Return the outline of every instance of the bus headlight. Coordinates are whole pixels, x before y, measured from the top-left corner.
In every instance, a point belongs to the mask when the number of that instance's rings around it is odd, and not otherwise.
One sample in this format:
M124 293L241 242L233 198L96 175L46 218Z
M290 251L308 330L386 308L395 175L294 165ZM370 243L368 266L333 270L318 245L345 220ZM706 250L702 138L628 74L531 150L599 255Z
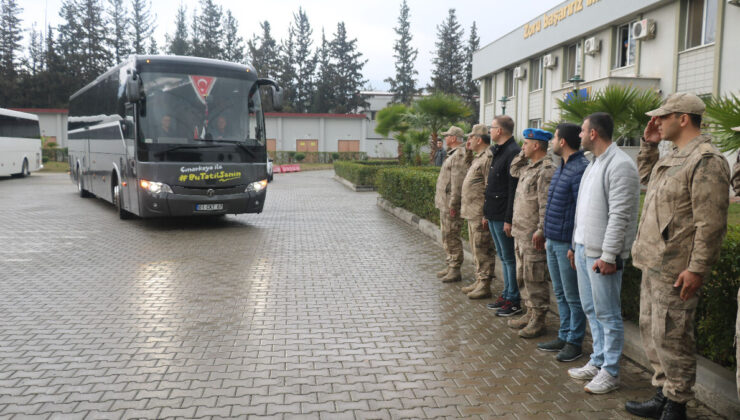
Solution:
M261 180L249 184L246 189L245 191L248 192L257 192L257 193L263 190L267 187L269 181L265 180Z
M166 193L173 193L172 189L166 184L158 182L148 181L144 179L141 179L139 184L142 189L149 192L153 194Z

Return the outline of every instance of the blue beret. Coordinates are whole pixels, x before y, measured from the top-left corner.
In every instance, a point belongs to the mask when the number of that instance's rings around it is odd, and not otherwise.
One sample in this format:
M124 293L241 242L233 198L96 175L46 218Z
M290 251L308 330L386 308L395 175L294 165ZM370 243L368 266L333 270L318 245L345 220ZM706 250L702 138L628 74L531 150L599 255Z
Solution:
M530 139L544 141L549 141L553 136L553 134L547 131L539 129L532 128L528 128L523 131L523 135L525 139Z

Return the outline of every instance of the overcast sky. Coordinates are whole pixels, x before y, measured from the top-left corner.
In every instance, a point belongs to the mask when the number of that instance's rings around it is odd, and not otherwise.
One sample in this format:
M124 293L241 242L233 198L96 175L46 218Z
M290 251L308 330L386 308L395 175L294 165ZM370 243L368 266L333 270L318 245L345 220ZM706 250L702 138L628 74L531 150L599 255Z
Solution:
M359 50L368 61L364 69L365 77L374 89L385 90L389 87L383 80L394 75L393 46L401 0L375 0L357 1L335 0L270 0L264 1L214 0L218 4L231 11L239 22L240 34L246 41L259 31L259 22L267 20L271 23L273 37L279 40L287 36L288 27L300 5L306 12L314 32L314 48L320 43L322 26L331 40L338 21L344 21L350 38L357 38ZM481 47L527 23L564 0L465 0L451 1L429 0L408 0L413 38L412 44L419 52L416 64L419 86L429 84L436 38L436 27L447 17L448 9L455 8L458 20L465 31L466 43L473 21L477 24ZM35 21L39 30L47 24L54 26L60 23L59 12L62 0L20 0L19 4L24 10L22 14L22 25L27 31ZM176 11L181 3L187 7L189 20L194 8L199 7L200 1L192 0L152 0L152 9L157 16L156 41L161 48L165 45L165 34L173 34Z

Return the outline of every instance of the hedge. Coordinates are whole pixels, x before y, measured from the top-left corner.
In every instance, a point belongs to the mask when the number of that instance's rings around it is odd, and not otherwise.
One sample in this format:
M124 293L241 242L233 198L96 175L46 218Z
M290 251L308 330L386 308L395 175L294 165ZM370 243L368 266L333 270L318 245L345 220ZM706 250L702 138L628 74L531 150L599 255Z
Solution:
M714 362L734 370L737 363L733 346L737 308L737 294L740 281L740 226L731 226L722 246L719 260L713 265L710 278L706 279L702 288L696 319L696 336L698 353ZM434 206L434 198L438 168L434 167L405 167L381 170L377 176L376 184L379 194L395 206L403 208L434 223L439 225L439 212ZM624 319L636 322L639 320L639 307L641 271L630 264L632 260L627 260L623 276L621 301Z
M375 187L375 180L377 172L381 169L393 167L397 167L397 165L371 164L346 161L334 161L334 168L336 175L341 177L351 182L357 186L370 186Z
M364 152L344 152L340 153L334 152L300 152L305 155L305 159L304 163L330 163L339 159L346 160L354 160L367 159L367 154ZM295 162L296 151L268 151L269 156L278 164Z

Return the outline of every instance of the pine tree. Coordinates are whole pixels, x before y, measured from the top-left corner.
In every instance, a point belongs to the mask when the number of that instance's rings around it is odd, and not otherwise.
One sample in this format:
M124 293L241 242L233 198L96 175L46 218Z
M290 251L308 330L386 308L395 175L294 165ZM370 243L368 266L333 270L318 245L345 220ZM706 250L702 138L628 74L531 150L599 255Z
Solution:
M287 112L293 112L296 108L294 101L295 95L296 73L294 68L295 46L292 32L289 31L287 39L282 41L280 46L279 69L278 77L280 86L283 90L283 96L284 110Z
M222 46L224 35L224 30L222 25L223 19L223 12L222 7L215 4L213 0L202 0L201 5L202 10L200 15L197 20L198 30L198 42L193 45L196 49L193 54L201 57L218 59L222 58L224 54Z
M129 55L131 51L126 32L130 22L129 14L125 7L124 0L108 0L108 7L107 12L110 25L110 30L109 47L113 54L113 57L116 63L122 62L125 57Z
M172 55L187 55L190 47L188 39L186 16L186 8L182 3L178 9L175 24L176 27L174 35L170 38L168 34L166 37L166 41L167 45L166 52Z
M449 9L449 13L447 18L442 24L437 26L437 35L438 39L435 45L437 49L436 55L433 59L432 83L430 88L436 91L453 94L459 94L463 91L465 77L464 73L465 51L462 42L463 32L457 20L455 13L455 9Z
M280 63L279 60L279 49L274 38L272 39L270 23L267 21L259 23L263 33L259 36L253 34L253 39L247 42L248 46L249 62L255 69L259 77L272 78L276 78L279 72Z
M17 104L20 99L18 95L22 93L18 85L22 35L20 14L24 10L18 6L16 0L3 0L0 3L0 104L7 106Z
M331 47L329 41L328 42L322 27L322 40L320 48L317 50L315 60L317 63L316 87L312 104L311 111L318 113L326 113L330 111L336 95L335 90L336 70L331 58Z
M157 43L155 39L153 38L151 38L148 54L152 55L156 55L160 54L159 48Z
M291 26L290 31L295 43L294 58L294 64L296 76L294 89L295 89L294 103L297 112L306 112L310 109L313 96L314 75L316 67L315 57L312 56L312 51L311 47L313 43L311 37L313 32L305 12L301 7L297 14L293 15L294 21Z
M191 24L191 29L190 33L191 39L189 45L189 49L187 54L193 56L201 56L201 36L200 19L198 15L198 10L194 8Z
M238 22L230 10L227 10L224 20L224 24L225 32L223 48L223 59L227 61L238 63L244 63L244 50L245 50L243 38L238 35Z
M145 41L151 37L156 27L157 16L151 12L151 2L148 0L132 0L132 7L130 41L131 48L135 54L146 54Z
M335 95L332 110L336 113L346 113L355 112L360 108L368 105L364 98L360 95L360 91L366 82L363 78L362 74L362 70L367 60L361 60L362 54L357 51L356 43L356 39L348 40L344 22L339 22L337 26L337 31L329 46L331 50L330 55L334 63L336 73L335 84Z
M25 60L26 72L32 76L35 76L44 70L45 65L44 46L44 41L42 33L36 29L35 23L33 24L29 34L28 58Z
M464 87L462 95L467 104L473 112L470 122L477 123L479 115L479 98L480 94L479 87L479 82L472 79L472 70L473 54L479 47L480 39L477 33L477 29L476 22L473 22L470 33L466 50Z
M398 26L394 29L398 37L394 44L394 56L396 60L395 66L396 74L395 78L390 77L384 80L390 85L390 90L394 95L392 101L409 105L418 91L416 87L416 80L414 76L418 74L414 67L414 64L418 54L418 50L411 47L412 36L410 32L409 11L406 0L404 0L401 6L401 10L398 20Z
M91 81L106 70L112 64L113 60L112 54L107 50L106 46L109 42L106 35L107 34L103 16L104 11L100 0L83 0L80 6L82 51L80 64L83 78L85 84Z
M71 92L70 87L64 84L65 70L64 62L58 53L56 43L54 40L54 33L53 28L49 25L47 29L45 44L45 55L44 59L46 68L44 72L38 77L39 85L47 87L44 91L44 97L38 100L39 106L55 108L64 108L68 106L68 99Z

